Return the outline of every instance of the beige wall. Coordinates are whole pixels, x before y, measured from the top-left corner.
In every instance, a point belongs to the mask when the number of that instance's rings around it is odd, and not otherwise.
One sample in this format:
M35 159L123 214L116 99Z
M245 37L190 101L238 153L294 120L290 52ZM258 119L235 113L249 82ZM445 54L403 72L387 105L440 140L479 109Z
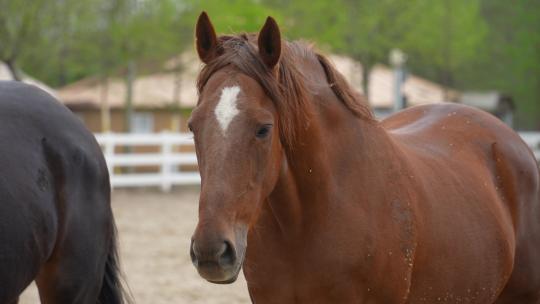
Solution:
M166 110L142 110L137 112L153 113L154 132L159 132L168 130L172 130L172 127L174 112ZM75 110L73 112L82 119L86 126L94 133L98 133L102 132L101 127L101 115L99 110L85 110L81 111ZM111 110L111 132L126 132L124 123L125 119L123 110ZM178 128L183 132L187 132L187 121L188 117L185 114L181 116Z

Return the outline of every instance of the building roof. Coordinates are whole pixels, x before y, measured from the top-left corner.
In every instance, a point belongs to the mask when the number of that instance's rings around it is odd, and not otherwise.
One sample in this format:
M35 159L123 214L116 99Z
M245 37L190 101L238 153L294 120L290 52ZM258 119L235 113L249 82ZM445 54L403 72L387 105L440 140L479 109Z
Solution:
M437 103L448 101L454 102L458 100L460 94L457 90L450 89L431 81L422 78L412 74L409 74L403 86L402 91L406 97L408 106L412 106L424 104ZM374 108L392 108L394 103L394 71L390 68L381 64L374 66L370 73L369 92L369 99L370 105ZM354 88L363 93L362 82L362 65L349 57L337 55L329 55L330 58L334 63L336 67L345 77Z
M136 108L143 109L176 107L181 106L187 108L193 107L197 104L196 78L202 65L194 52L187 52L166 62L163 68L164 72L139 76L134 83L134 98L133 103ZM58 92L58 96L69 108L99 108L103 87L98 78L87 78L62 88ZM413 75L409 75L404 85L403 91L407 98L408 105L416 105L428 103L437 103L445 101L445 87ZM376 65L371 72L370 91L370 105L375 108L391 108L393 104L393 92L394 75L391 69L383 65ZM362 92L362 67L360 63L346 56L330 55L330 59L355 89ZM108 103L111 108L122 108L125 102L126 92L125 80L118 78L110 78L108 83L107 94ZM180 61L184 68L180 78L180 105L176 104L173 100L175 88L175 74L169 71ZM448 90L449 101L455 101L459 93L453 90Z
M198 99L195 84L200 67L199 61L193 53L186 53L178 58L172 59L165 64L164 68L165 72L139 76L135 80L133 90L133 104L135 108L144 109L169 108L172 107L194 107ZM78 108L100 108L102 95L106 90L107 101L110 108L120 108L124 107L126 96L126 84L124 78L109 78L106 88L98 77L91 77L79 81L61 88L58 92L59 98L69 107L73 109ZM178 105L174 100L176 76L170 69L177 59L182 61L184 68L180 74L179 83L180 92Z
M39 81L29 76L24 73L20 73L22 74L22 82L36 86L54 96L57 97L57 95L56 91L42 82ZM5 63L0 61L0 80L9 81L15 80L14 79L12 75L11 72Z

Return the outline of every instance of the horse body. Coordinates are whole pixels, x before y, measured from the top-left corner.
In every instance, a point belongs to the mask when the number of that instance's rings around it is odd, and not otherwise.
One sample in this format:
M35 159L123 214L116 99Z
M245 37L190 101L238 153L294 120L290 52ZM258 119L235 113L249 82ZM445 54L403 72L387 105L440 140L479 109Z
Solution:
M92 135L72 113L46 93L32 86L10 82L0 82L0 234L0 303L16 303L18 295L35 279L42 303L122 303L122 292L118 279L114 221L110 206L110 188L107 169L99 146Z
M334 109L331 115L317 113L312 124L318 129L307 129L302 138L307 138L289 161L285 160L277 186L264 205L261 217L250 233L244 271L256 303L310 303L353 302L360 298L366 303L433 302L439 300L493 303L503 289L512 272L516 246L515 211L525 216L528 248L539 245L539 231L534 211L538 206L538 170L528 148L515 133L491 116L467 107L450 104L418 107L395 115L380 123L358 123L336 98L316 87L324 79L315 79L313 102L327 103L321 110ZM528 268L531 289L525 288L525 293L535 292L540 285L535 268ZM519 184L512 178L520 174L528 184ZM349 129L345 134L334 134L334 128ZM348 120L355 121L351 125L335 126ZM531 263L534 252L525 253ZM347 147L339 150L331 149L338 146ZM336 257L348 257L337 262ZM289 291L276 294L275 290Z
M276 62L264 52L281 49L284 54L276 67L269 65L269 77L278 77L283 90L304 91L306 103L296 97L297 104L279 112L280 103L292 102L281 98L271 98L276 109L262 95L270 95L266 78L258 81L259 88L245 74L257 80L260 76L234 59L254 60L244 53L256 44L252 36L226 37L220 43L204 13L199 20L197 33L199 56L209 65L200 78L200 102L192 117L202 180L199 224L193 238L192 257L202 276L213 282L230 283L232 271L215 272L231 261L234 266L242 262L241 250L246 246L230 231L244 231L248 226L247 245L243 267L252 301L256 303L430 303L438 302L499 303L540 303L540 258L535 253L540 251L540 196L538 167L531 152L518 135L488 114L465 106L447 104L412 108L378 122L363 114L349 100L360 100L323 57L305 47L271 38L278 27L268 20L258 38L258 50L264 62ZM251 124L245 123L262 107L277 116L274 123L284 129L284 116L292 115L300 103L302 120L294 125L296 143L291 147L286 131L266 138L267 149L258 148L262 141L250 139ZM215 107L216 91L236 84L246 95L238 100L239 117L231 123L229 133L216 132L210 110ZM301 83L290 83L287 69L292 65L299 71L296 75ZM253 170L261 171L269 177L261 181L248 178ZM226 246L215 247L223 240ZM215 163L215 153L221 156Z
M540 241L537 221L538 197L538 171L527 147L512 131L484 113L462 106L444 105L419 107L389 118L381 123L384 128L364 126L363 131L380 135L375 138L358 137L349 139L349 146L333 159L318 154L324 143L316 143L297 153L306 165L284 164L280 181L265 205L259 221L250 233L244 271L255 303L348 303L363 299L363 303L430 303L438 301L481 303L493 303L507 284L516 263L521 259L529 265L540 265L536 253ZM513 292L535 303L540 285L537 267L520 268L515 277L526 277ZM523 175L524 184L512 183L513 175ZM522 218L522 231L515 231L517 217ZM410 118L417 115L426 116L430 123ZM326 171L328 162L321 166L321 159L329 161L332 172ZM483 127L487 122L494 126L491 130ZM521 253L515 248L528 248ZM363 148L354 150L355 143ZM464 120L456 123L448 120Z

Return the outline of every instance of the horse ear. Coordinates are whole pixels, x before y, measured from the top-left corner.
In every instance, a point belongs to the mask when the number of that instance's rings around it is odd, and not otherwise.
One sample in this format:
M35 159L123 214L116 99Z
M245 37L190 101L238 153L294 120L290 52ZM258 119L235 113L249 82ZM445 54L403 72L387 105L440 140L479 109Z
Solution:
M279 28L276 22L272 17L268 17L263 27L259 33L258 38L258 43L259 53L263 61L269 68L273 68L278 62L280 58L281 52L281 36Z
M213 59L218 56L218 42L215 30L206 12L204 10L200 15L197 22L196 27L196 46L199 57L204 63L209 63Z

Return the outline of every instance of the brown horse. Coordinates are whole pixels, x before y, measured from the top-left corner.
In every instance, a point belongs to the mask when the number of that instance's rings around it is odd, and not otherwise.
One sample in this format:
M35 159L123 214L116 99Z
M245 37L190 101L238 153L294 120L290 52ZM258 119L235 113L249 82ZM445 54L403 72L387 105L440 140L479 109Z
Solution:
M235 280L242 265L251 297L254 303L481 303L540 303L540 191L538 166L530 150L516 133L492 116L468 107L452 104L421 106L402 111L381 122L375 120L367 107L326 59L301 43L282 41L276 22L270 17L258 35L217 36L207 15L202 13L196 27L197 50L205 66L199 76L198 86L200 97L189 124L194 134L202 182L199 210L199 222L192 240L191 255L199 274L212 283L229 283Z
M79 119L50 95L35 87L15 82L0 82L0 304L15 304L23 291L34 279L38 287L42 304L123 304L125 296L120 282L114 220L110 205L110 187L107 168L100 148L92 135Z

